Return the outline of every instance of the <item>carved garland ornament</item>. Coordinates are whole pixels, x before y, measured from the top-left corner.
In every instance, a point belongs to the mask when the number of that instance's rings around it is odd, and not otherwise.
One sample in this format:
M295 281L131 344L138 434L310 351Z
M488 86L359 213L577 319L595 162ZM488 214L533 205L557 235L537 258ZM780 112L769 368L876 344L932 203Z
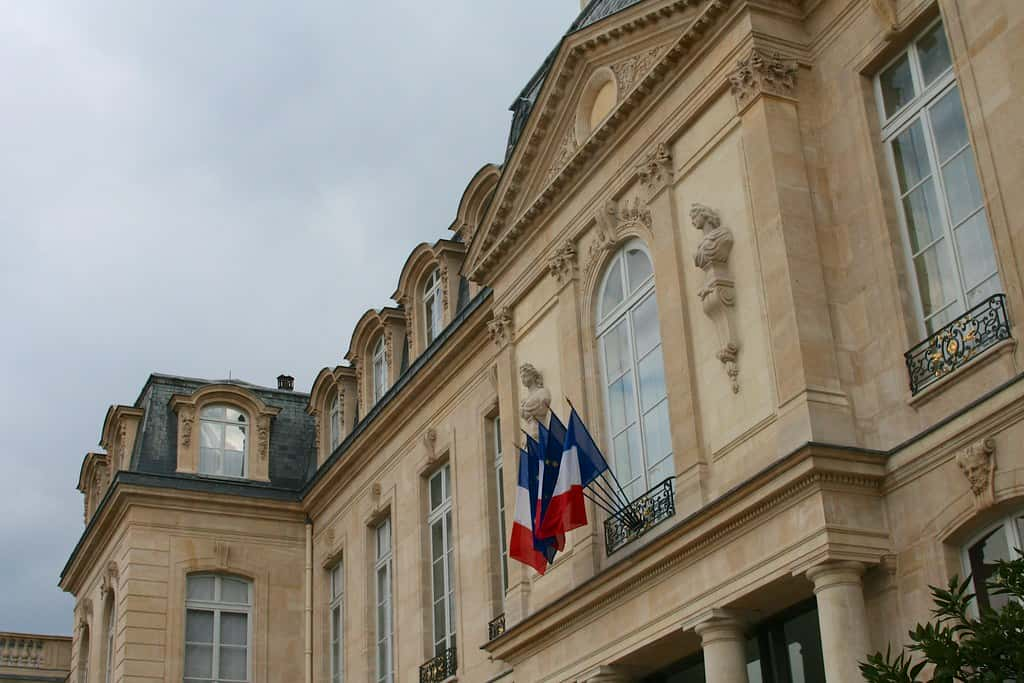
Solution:
M661 142L641 162L637 167L636 172L642 186L652 195L663 187L671 182L673 172L671 152L667 144Z
M195 411L193 407L185 405L181 407L180 412L181 427L182 426L180 438L182 448L187 450L190 446L195 416Z
M642 76L652 69L666 51L668 47L656 47L626 59L610 67L615 76L620 94L624 95L633 89Z
M487 323L488 332L492 341L500 348L505 346L511 341L513 333L513 322L511 309L507 306L502 306L494 311L493 319Z
M444 313L448 313L450 309L449 296L449 278L448 267L446 261L442 259L439 268L442 293L442 305Z
M997 447L993 438L983 438L965 447L956 457L956 462L967 479L974 498L975 508L979 511L991 506L994 502L994 479L996 464L994 456Z
M635 198L632 204L627 201L621 209L616 201L611 199L606 201L602 210L597 213L596 220L597 227L594 240L589 247L586 269L588 273L594 270L603 259L604 255L618 242L620 234L631 227L643 226L650 230L652 223L652 218L650 210L640 204L640 198Z
M737 359L740 346L737 338L733 317L735 298L735 283L727 263L733 247L733 235L729 229L722 227L718 213L709 207L694 203L689 214L695 228L704 234L694 254L694 264L705 272L705 280L698 293L704 312L714 322L719 341L718 359L725 367L734 394L739 392Z
M555 278L559 285L563 285L572 279L575 274L576 268L576 260L577 252L574 244L570 239L566 239L562 244L552 255L548 261L548 269L551 276Z
M739 60L735 71L729 78L732 92L736 100L737 107L741 108L763 93L788 97L792 95L796 85L797 63L786 59L777 51L769 52L755 46L747 57Z

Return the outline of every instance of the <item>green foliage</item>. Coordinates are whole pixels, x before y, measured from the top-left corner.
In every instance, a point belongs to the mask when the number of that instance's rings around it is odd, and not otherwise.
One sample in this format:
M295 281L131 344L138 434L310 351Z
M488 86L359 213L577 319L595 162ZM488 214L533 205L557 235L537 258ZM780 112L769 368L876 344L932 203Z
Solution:
M958 680L967 683L1002 683L1006 681L1024 682L1024 557L1011 561L997 563L997 569L987 584L989 596L1004 595L1014 598L998 611L979 605L979 617L971 616L970 606L975 597L971 590L972 580L953 577L946 588L931 587L935 619L933 623L919 624L908 634L912 643L896 655L889 650L871 655L859 667L867 683L916 683L926 680L936 683L951 683ZM933 665L930 679L919 678L929 664Z

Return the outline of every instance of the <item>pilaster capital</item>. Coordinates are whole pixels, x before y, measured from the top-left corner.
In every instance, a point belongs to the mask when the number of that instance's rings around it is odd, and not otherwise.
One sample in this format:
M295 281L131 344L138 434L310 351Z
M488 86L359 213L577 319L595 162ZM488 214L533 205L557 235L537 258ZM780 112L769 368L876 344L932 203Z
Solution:
M862 586L862 576L866 568L865 563L849 561L828 562L814 566L806 571L807 578L813 582L815 595L823 591L840 586Z
M733 73L729 78L731 90L734 96L738 109L743 110L758 97L763 94L785 97L793 97L796 85L797 66L796 62L785 59L781 53L754 47L746 57L739 60Z

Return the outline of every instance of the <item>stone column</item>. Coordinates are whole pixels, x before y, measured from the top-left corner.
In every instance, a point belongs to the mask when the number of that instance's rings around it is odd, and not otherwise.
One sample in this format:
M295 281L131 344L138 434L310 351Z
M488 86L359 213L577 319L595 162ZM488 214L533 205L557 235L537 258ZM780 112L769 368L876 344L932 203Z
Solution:
M748 683L746 664L744 621L726 610L714 610L707 618L695 626L696 633L701 636L706 680L710 683Z
M862 683L858 662L871 651L868 624L861 577L865 567L861 562L836 562L819 565L807 571L807 576L813 583L816 597L826 678L829 683Z

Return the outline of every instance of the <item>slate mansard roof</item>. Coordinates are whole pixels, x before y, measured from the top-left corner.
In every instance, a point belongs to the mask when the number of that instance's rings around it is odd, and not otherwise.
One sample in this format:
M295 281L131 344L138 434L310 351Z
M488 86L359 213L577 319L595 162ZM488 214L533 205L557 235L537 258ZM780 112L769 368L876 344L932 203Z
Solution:
M263 387L237 380L208 380L158 374L151 374L134 406L143 409L144 415L131 460L131 471L152 474L175 474L177 464L178 424L177 416L171 406L171 398L176 395L190 395L203 387L216 384L231 384L248 390L269 406L281 410L271 421L268 458L270 485L275 488L298 490L310 479L315 469L314 436L315 427L314 418L305 411L309 394Z

